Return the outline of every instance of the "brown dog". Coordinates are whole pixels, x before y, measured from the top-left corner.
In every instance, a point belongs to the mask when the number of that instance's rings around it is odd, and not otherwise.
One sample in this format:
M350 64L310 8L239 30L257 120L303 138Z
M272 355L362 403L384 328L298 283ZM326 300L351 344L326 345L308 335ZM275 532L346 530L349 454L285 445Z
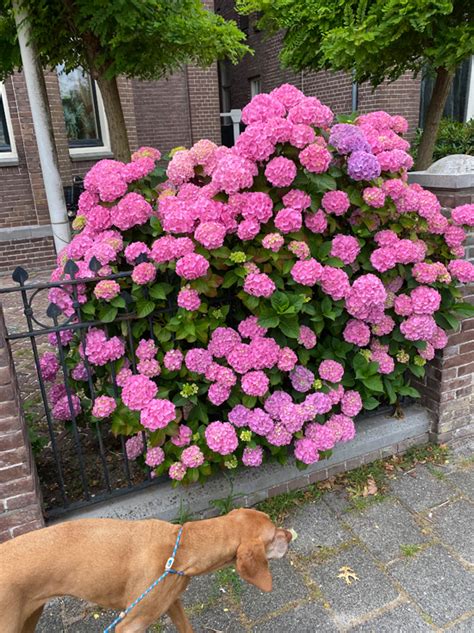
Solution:
M120 611L125 609L156 579L164 572L166 562L171 555L180 526L157 520L127 521L111 519L90 519L63 523L23 535L0 545L0 633L32 633L46 602L56 596L69 595ZM266 514L252 509L237 509L224 516L185 524L173 567L187 575L169 575L141 602L134 608L116 628L117 633L142 633L163 614L167 613L180 633L192 633L192 628L180 601L180 596L187 586L191 577L208 573L233 564L241 577L264 591L271 591L273 583L267 560L284 557L292 534L286 530L277 529Z

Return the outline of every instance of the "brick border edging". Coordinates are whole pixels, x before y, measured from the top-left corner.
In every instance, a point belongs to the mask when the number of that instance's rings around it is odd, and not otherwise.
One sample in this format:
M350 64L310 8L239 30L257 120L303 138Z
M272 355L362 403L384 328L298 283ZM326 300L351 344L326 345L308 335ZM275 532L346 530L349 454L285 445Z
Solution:
M24 533L45 526L42 511L42 499L35 465L28 436L27 424L21 406L18 384L9 343L6 339L6 330L2 308L0 304L0 542L4 541Z

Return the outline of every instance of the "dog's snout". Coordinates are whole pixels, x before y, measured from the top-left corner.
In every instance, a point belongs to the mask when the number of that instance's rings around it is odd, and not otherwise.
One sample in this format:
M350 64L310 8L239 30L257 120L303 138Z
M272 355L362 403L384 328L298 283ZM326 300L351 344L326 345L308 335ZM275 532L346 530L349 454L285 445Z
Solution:
M290 543L291 542L293 537L291 532L290 531L285 529L284 532L285 537L288 543Z

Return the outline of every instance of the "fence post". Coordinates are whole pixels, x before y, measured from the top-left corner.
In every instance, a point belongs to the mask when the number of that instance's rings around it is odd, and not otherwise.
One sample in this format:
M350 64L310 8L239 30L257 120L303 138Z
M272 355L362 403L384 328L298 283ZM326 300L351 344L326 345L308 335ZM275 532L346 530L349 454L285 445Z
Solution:
M2 308L0 304L0 542L27 532L44 526L41 494L35 465L28 436L27 427L20 401L18 384L9 343L6 338L6 328Z

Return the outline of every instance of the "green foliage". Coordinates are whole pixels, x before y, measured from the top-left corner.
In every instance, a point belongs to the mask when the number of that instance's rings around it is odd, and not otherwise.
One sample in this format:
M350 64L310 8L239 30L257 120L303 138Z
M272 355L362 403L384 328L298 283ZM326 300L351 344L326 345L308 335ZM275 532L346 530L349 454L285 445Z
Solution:
M234 63L250 49L242 43L245 37L233 21L226 21L220 16L204 8L201 0L76 0L70 3L59 0L23 0L22 5L28 14L34 40L40 53L40 62L44 68L53 68L63 63L67 72L80 66L86 69L97 79L98 74L110 79L119 75L144 79L156 79L172 72L187 63L208 67L215 59L230 58ZM16 40L16 29L10 0L0 0L0 81L22 65Z
M395 80L408 70L419 72L427 63L434 68L440 67L453 70L474 51L474 24L468 2L464 0L371 0L272 0L237 0L237 7L241 13L262 12L259 27L274 31L285 29L284 45L281 55L282 63L297 70L309 69L324 69L352 71L357 82L370 81L374 86L380 84L384 79Z
M474 155L474 118L467 122L463 123L445 118L441 122L437 137L433 155L433 160L435 161L452 154L461 154ZM417 153L421 138L422 133L422 129L417 129L411 152L416 160Z

